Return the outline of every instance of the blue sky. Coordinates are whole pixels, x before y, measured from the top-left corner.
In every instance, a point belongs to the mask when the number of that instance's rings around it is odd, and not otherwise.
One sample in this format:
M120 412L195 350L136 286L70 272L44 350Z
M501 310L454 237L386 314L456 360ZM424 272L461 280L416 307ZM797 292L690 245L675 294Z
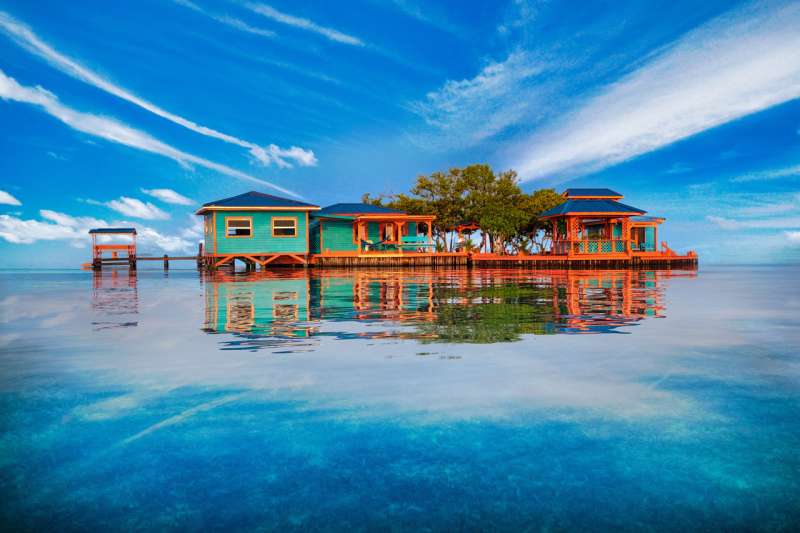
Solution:
M417 175L478 162L518 170L526 191L541 187L604 186L624 192L627 202L668 219L661 236L676 250L695 249L707 262L796 262L800 257L800 6L797 2L527 2L423 2L416 0L367 0L346 3L227 0L144 0L137 2L0 2L0 252L3 266L76 266L88 259L88 228L97 224L134 224L146 253L194 252L199 234L194 208L201 203L254 189L281 195L293 195L321 205L358 199L362 193L406 192Z

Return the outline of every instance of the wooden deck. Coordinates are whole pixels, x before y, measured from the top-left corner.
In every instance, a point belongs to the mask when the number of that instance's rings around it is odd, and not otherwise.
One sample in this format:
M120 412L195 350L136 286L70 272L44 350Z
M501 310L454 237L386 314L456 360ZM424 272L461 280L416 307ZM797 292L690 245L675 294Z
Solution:
M447 266L467 266L469 262L469 254L462 252L444 252L440 253L424 252L351 252L338 252L312 255L310 265L316 267L326 267L330 266L341 267L373 267L396 266L412 267Z
M698 256L692 252L682 255L671 252L636 252L631 255L623 254L583 254L570 256L552 254L516 255L503 255L457 252L419 253L375 252L341 252L307 256L303 254L282 254L247 256L231 255L177 256L117 258L105 258L94 263L84 263L84 267L99 270L104 267L125 266L135 269L137 261L161 261L165 270L169 268L169 261L196 261L200 270L233 269L235 259L244 262L248 270L264 270L275 267L350 267L354 268L371 267L463 267L467 266L548 269L684 268L697 268Z
M653 252L637 252L630 255L604 253L600 254L562 255L537 254L531 255L512 255L472 254L471 263L475 266L573 269L632 268L696 268L698 264L698 258L696 254L692 253L681 255L673 253Z

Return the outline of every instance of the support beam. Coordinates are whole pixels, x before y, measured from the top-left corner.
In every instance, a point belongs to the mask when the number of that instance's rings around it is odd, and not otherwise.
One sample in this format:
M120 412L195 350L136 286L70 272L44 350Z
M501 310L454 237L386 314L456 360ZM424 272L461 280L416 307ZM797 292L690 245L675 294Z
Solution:
M235 256L231 255L232 256L227 256L213 264L213 268L217 268L235 259Z
M264 260L261 264L262 268L268 264L278 259L279 255L274 255Z

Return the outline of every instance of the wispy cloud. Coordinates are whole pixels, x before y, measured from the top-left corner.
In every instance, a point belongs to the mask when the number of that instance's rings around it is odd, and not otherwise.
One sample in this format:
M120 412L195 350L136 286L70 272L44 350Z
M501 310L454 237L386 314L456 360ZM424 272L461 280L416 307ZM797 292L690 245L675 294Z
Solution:
M412 0L392 0L391 2L395 7L408 16L426 24L457 36L460 36L461 30L454 25L440 13L431 13L432 5L426 5L424 9Z
M226 25L244 32L268 38L276 37L276 33L273 31L255 27L250 25L243 20L227 15L222 15L211 12L195 3L188 0L173 0L174 3L188 8L209 18Z
M295 16L280 11L267 4L262 3L246 2L245 7L256 13L279 23L301 29L321 35L332 41L355 46L363 46L366 44L360 39L337 30L320 25L308 19Z
M30 52L42 58L59 70L90 85L129 102L147 111L197 133L248 149L257 160L265 165L273 163L282 168L292 166L292 161L304 166L314 166L317 161L312 151L295 146L288 149L281 148L273 144L263 147L255 143L203 126L183 117L167 111L119 86L56 50L37 36L33 31L4 12L0 12L0 28L16 42Z
M149 189L141 188L140 190L145 194L146 194L167 203L181 205L193 205L195 202L191 199L178 193L171 189L165 188Z
M0 204L16 206L22 205L20 201L9 193L4 191L0 190Z
M449 80L439 89L428 93L424 100L410 103L409 108L423 118L428 125L434 128L434 133L418 136L419 144L426 145L471 146L495 135L520 119L536 102L531 98L520 98L527 80L541 72L544 68L525 51L516 51L508 56L504 61L488 63L473 79Z
M787 167L754 172L751 172L731 178L730 182L768 181L791 177L800 177L800 165L795 165Z
M198 165L235 178L256 183L295 197L299 196L294 192L226 166L179 150L154 138L148 134L113 119L78 111L62 104L54 94L40 87L23 86L0 70L0 98L35 105L75 130L110 141L167 157L185 166Z
M775 229L800 228L800 216L766 218L738 219L709 215L705 219L725 230L756 229Z
M39 212L41 219L23 219L16 216L0 215L0 238L15 244L32 244L39 241L68 241L80 247L86 246L89 242L87 236L89 229L97 227L106 227L112 225L132 225L125 221L116 221L111 224L104 220L91 217L78 217L55 211L43 209ZM144 247L154 247L169 253L187 251L192 251L196 245L196 239L186 238L182 236L165 234L147 226L137 226L138 242Z
M520 148L512 163L524 180L567 172L574 174L597 169L620 162L746 115L757 112L800 96L800 17L800 5L796 2L781 6L759 4L748 6L722 16L690 32L626 77L603 89L562 119L534 133Z
M102 204L119 213L126 216L148 220L166 220L170 218L168 214L150 202L145 202L135 198L121 196L119 199L102 202Z
M784 232L784 234L787 239L791 244L795 244L800 245L800 231L788 231Z
M742 215L747 216L760 216L780 214L798 210L799 207L797 203L789 202L768 202L757 205L742 208L737 211Z

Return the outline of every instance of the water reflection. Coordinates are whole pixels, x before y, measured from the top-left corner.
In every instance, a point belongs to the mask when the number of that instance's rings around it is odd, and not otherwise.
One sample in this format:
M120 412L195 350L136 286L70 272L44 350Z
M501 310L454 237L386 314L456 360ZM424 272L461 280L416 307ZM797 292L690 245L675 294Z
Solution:
M139 312L139 302L136 270L112 270L94 271L92 282L92 309L96 318L92 323L94 330L125 327L134 327L139 324L135 317Z
M800 379L800 292L797 268L741 267L704 270L695 280L694 272L468 271L296 271L198 278L194 271L120 273L0 273L0 461L0 530L47 530L60 523L81 530L153 529L263 529L266 523L276 530L404 529L450 531L468 524L479 530L618 530L623 529L794 530L800 518L798 507ZM94 322L136 322L137 326L95 330Z
M461 269L457 270L360 270L285 271L239 274L221 273L209 274L205 279L205 331L212 333L230 333L236 337L226 345L231 348L273 347L303 339L305 346L316 336L333 336L337 338L391 338L414 339L424 342L483 343L517 341L524 335L624 333L641 320L664 316L664 281L671 278L697 276L694 271L546 271Z

